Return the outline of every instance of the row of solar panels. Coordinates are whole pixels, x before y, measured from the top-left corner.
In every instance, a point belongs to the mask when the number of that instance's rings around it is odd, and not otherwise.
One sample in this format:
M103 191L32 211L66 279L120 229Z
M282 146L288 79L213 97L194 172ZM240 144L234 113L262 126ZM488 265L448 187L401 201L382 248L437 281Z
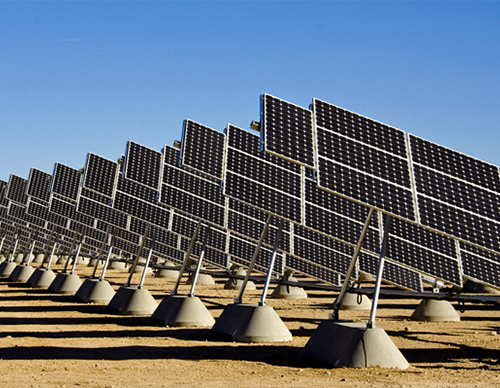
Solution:
M254 248L269 213L287 220L279 245L280 255L274 274L282 274L287 269L336 285L347 271L355 247L368 214L368 207L323 189L317 182L320 172L314 163L298 164L290 160L298 155L313 162L318 160L316 114L265 94L263 100L261 127L265 145L275 144L274 154L285 155L288 160L261 151L261 140L258 135L230 125L222 133L189 120L184 123L181 152L169 145L159 152L132 142L127 143L125 157L115 162L90 153L82 171L57 163L52 176L32 168L28 181L12 175L2 202L3 230L12 240L15 232L11 227L14 223L19 230L39 232L54 229L67 246L74 232L80 227L85 236L85 248L96 251L104 240L107 228L111 226L115 237L113 247L123 253L135 255L149 225L155 226L155 255L178 263L182 261L198 222L212 226L206 256L208 263L226 269L233 263L245 266L250 262ZM422 227L417 223L400 217L394 221L389 240L384 280L405 289L422 291L422 275L459 287L466 278L500 288L498 272L500 259L495 253ZM393 161L378 161L388 157L388 149L394 149L401 159L405 154L398 136L370 134L375 126L371 124L346 132L357 138L370 139L370 146L383 148L383 152L374 156L373 150L350 154L342 149L344 143L337 141L321 142L324 153L338 153L360 165L377 166L405 186L407 181L394 166ZM363 247L356 276L376 273L384 219L383 209L377 208L381 210L371 222ZM266 271L278 223L275 219L257 261L256 270ZM373 200L378 202L380 196L391 202L391 197L368 185ZM352 191L357 184L367 191L363 180L345 183L340 179L337 184L347 184ZM269 135L274 131L289 136L280 140Z

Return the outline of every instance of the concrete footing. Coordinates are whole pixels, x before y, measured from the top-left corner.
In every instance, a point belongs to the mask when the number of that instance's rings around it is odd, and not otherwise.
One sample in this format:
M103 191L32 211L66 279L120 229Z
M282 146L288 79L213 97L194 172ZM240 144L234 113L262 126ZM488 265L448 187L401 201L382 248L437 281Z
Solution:
M82 280L79 278L77 274L73 273L74 274L68 273L59 273L47 289L56 293L69 294L73 294L78 291L82 284Z
M244 281L243 279L235 278L234 278L230 276L224 286L224 289L231 290L237 290L241 289L241 287ZM255 290L256 286L254 282L250 280L249 280L246 285L245 290ZM246 271L241 269L237 271L236 270L235 275L246 277Z
M24 283L28 281L28 280L32 275L35 270L34 268L28 265L17 265L11 273L8 278L9 281L16 282Z
M179 271L177 270L166 268L159 268L155 273L155 277L162 278L177 278L179 274ZM173 268L176 266L172 263L168 262L164 264L164 266Z
M44 259L44 254L42 253L38 254L37 254L33 260L33 263L42 263Z
M88 265L90 261L90 259L89 257L85 257L79 256L77 259L76 264L79 265Z
M77 301L85 303L108 304L115 294L115 292L107 280L101 280L96 278L90 279L90 278L85 280L76 293L75 292L75 297Z
M328 320L321 323L308 341L301 353L301 357L312 359L333 367L352 367L359 368L379 366L380 367L404 369L408 368L409 364L384 330L378 327L367 328L365 324L333 321Z
M339 307L340 310L371 310L371 303L368 297L365 295L358 294L346 292L343 299L341 304Z
M197 285L211 285L215 284L215 280L213 278L210 274L203 273L199 273L197 281ZM186 282L187 286L192 284L193 273L191 272Z
M0 264L0 277L6 277L10 276L10 275L17 266L17 264L13 262L9 262L5 261L4 262Z
M158 304L147 289L141 288L141 289L134 287L120 287L117 291L115 295L108 304L108 309L116 314L125 315L152 315L158 306Z
M64 265L67 261L70 258L66 255L61 255L55 262L55 264L60 265Z
M261 306L249 304L231 304L226 307L211 330L213 335L224 337L231 340L239 342L283 342L292 340L292 335L281 319L272 307L267 305Z
M286 284L278 284L272 293L270 297L277 299L303 299L307 298L307 294L303 288ZM293 282L297 282L296 278L292 276L288 276L287 280Z
M18 263L16 264L22 263L22 262L24 258L24 254L20 253L18 253L15 257L13 261L13 262Z
M109 262L108 268L111 269L117 270L118 269L127 269L127 263L123 261L116 260Z
M164 326L181 327L210 327L216 322L207 309L198 297L192 296L192 297L181 295L172 295L164 298L151 317L151 323Z
M26 283L29 287L36 288L40 288L47 289L55 278L56 276L54 272L50 269L44 268L37 268L33 273Z
M460 316L450 302L445 300L429 299L424 299L414 311L410 318L411 320L432 322L443 321L460 321Z

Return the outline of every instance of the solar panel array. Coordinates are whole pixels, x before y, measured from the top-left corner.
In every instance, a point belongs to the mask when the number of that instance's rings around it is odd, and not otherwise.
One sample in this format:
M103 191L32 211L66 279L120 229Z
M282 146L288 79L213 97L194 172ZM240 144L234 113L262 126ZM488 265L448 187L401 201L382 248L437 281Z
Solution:
M500 177L497 167L424 140L391 127L317 99L313 99L312 110L302 108L269 95L263 95L261 109L261 142L266 151L300 165L313 169L318 187L328 192L399 218L397 227L393 228L388 246L388 256L398 263L456 285L462 285L462 275L497 286L498 282L483 274L485 268L498 265L500 212L497 206L499 197ZM471 260L471 245L475 245L482 258L480 261ZM292 126L290 117L306 117L313 117ZM458 246L454 239L462 240Z
M294 164L273 156L259 152L259 136L230 125L226 129L226 140L215 130L199 125L195 126L184 127L181 159L184 167L201 172L213 177L224 175L224 194L230 198L228 210L228 228L236 233L244 233L256 241L269 212L285 219L289 214L295 215L295 211L289 211L285 208L290 200L296 202L300 218L295 218L295 222L303 222L307 215L314 226L318 224L317 218L323 218L320 222L322 234L318 234L318 227L313 231L309 224L307 229L300 225L287 225L282 239L281 250L287 253L285 267L327 282L339 284L338 274L346 274L357 238L368 213L367 209L324 192L320 192L304 178L306 171ZM199 155L199 148L212 143L212 148L205 152L215 157L226 153L227 157L220 173L211 168L200 158L195 158L190 155ZM380 245L377 225L370 229L368 241L370 246L376 251ZM388 273L386 281L408 289L418 283L400 284L398 278ZM218 137L219 143L205 140ZM294 187L284 194L283 187ZM410 288L418 291L422 290L420 281L416 289ZM191 131L196 131L198 136L189 136ZM272 237L265 241L272 246ZM351 225L352 230L346 230L346 225ZM379 256L375 254L372 260L376 260ZM332 239L330 235L336 236L336 241ZM326 207L321 213L321 205ZM420 277L415 272L413 277ZM195 137L200 143L194 142ZM288 174L284 179L282 174Z
M388 261L384 275L385 281L407 289L422 290L422 275L461 287L464 277L500 288L500 209L500 173L497 167L406 133L400 130L317 99L306 109L266 94L261 97L261 137L231 125L222 133L190 120L184 121L182 151L167 146L160 152L128 141L125 158L121 164L90 153L83 173L56 163L54 176L32 168L28 181L12 174L0 201L1 224L9 236L14 233L9 223L15 222L24 237L29 228L39 231L57 225L62 243L67 245L77 228L84 226L89 248L97 246L108 225L115 227L117 247L127 253L135 254L148 225L158 226L156 255L181 262L199 220L212 228L207 261L225 269L231 262L245 265L250 262L256 242L269 214L286 221L280 244L276 273L281 274L287 268L335 284L339 284L339 275L346 275L370 207L378 211L369 226L359 259L358 272L375 274L385 217L394 216L386 253ZM258 269L265 272L279 220L275 219L258 260ZM198 243L195 254L202 248Z

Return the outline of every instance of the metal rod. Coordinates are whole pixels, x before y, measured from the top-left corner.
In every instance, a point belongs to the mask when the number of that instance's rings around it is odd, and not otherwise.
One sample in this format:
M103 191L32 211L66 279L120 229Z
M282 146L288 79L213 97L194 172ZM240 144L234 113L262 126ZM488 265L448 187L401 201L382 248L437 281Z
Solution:
M387 215L387 217L384 228L384 232L381 250L377 275L374 291L371 310L369 319L367 323L367 328L371 328L375 327L375 319L380 290L384 266L390 226L392 218L391 216Z
M149 223L148 225L142 240L137 254L132 266L130 270L130 273L127 281L124 286L128 288L131 284L132 279L138 262L142 253L142 251L147 239L151 225Z
M156 228L153 227L153 233L151 241L150 246L145 265L144 266L139 285L138 285L137 289L142 289L145 279L148 267L151 259L155 244L156 234Z
M347 273L341 290L338 296L333 305L333 312L330 316L330 320L339 320L339 309L349 285L349 282L356 267L356 263L368 230L371 219L375 211L375 208L370 208L370 210L366 220L360 236Z
M80 254L80 252L84 237L84 236L83 232L80 236L80 238L74 257L70 274L74 274L75 272L77 261Z
M27 255L31 247L31 244L33 240L32 238L33 232L30 231L29 233L27 242L24 250L23 257L20 264L24 264L28 257Z
M238 304L242 303L242 297L254 266L254 265L259 253L265 237L266 236L271 223L274 217L270 214L267 219L266 223L263 228L259 241L256 247L251 261L249 266L244 280L241 286L238 296L234 300L234 304Z
M12 262L13 262L16 250L17 250L18 243L18 239L17 234L15 238L14 244L13 251L12 249L11 255L8 261L9 263Z
M49 258L48 264L46 270L50 269L50 267L52 260L53 257L58 243L57 242L56 240L53 244L52 250Z
M260 307L265 305L266 297L270 282L272 275L272 273L276 259L278 248L279 243L281 236L284 221L282 218L280 221L279 228L277 232L272 253L266 278L262 294L261 299L258 303Z
M50 248L52 244L54 238L55 230L55 224L52 228L51 233L49 237L49 239L45 247L44 255L40 268L44 268L44 265L51 248Z
M180 271L175 285L173 291L172 289L171 295L177 295L179 284L180 286L181 279L183 275L190 260L190 256L195 244L198 237L199 232L201 228L201 221L202 220L198 221L197 227L191 239L190 245L187 252L185 254L184 261Z
M112 252L114 243L115 235L115 231L114 231L109 248L104 265L102 270L101 275L99 278L100 281L104 280L105 275L107 268Z
M199 257L196 269L193 275L192 281L191 288L188 294L188 297L193 297L194 295L196 285L199 275L200 270L202 265L203 258L205 253L208 239L211 232L211 228L208 224L206 231L201 251Z
M35 236L35 238L32 240L29 252L28 251L28 256L26 262L26 266L30 266L29 265L31 261L31 258L33 254L34 249L36 242L36 238L38 236Z
M105 248L109 235L111 229L111 225L108 225L105 236L101 245L101 248L96 258L96 261L94 265L93 271L89 278L92 279L96 278L97 269L99 264L100 259L102 256L104 252Z
M80 226L79 224L76 231L75 231L71 246L69 251L68 258L65 263L64 266L62 273L66 273L68 268L70 259L71 259L71 255L76 246L80 230Z

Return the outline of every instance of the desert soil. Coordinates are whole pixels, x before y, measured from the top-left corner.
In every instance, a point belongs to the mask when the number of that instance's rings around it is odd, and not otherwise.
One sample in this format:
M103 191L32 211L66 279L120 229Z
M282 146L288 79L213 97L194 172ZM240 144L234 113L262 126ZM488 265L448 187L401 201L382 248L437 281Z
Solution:
M319 323L328 317L335 294L331 292L308 290L308 299L296 300L268 299L267 304L273 306L293 335L292 342L255 344L218 341L211 337L209 328L169 328L150 325L149 316L123 316L111 314L104 305L75 303L71 295L57 295L44 290L15 286L0 279L0 359L1 387L169 387L186 386L225 387L500 387L500 309L498 305L466 305L465 311L460 313L461 321L443 323L410 321L409 317L420 300L381 298L377 315L377 325L383 327L411 365L406 371L378 367L361 369L327 368L300 358L300 352ZM225 307L232 302L238 291L223 290L225 279L218 279L215 285L197 287L196 292L216 319ZM172 289L175 281L147 275L145 286L159 303ZM128 275L126 270L108 270L107 279L116 289L123 285ZM369 311L344 311L341 318L366 323ZM254 303L259 300L261 289L258 285L257 291L246 291L244 301ZM90 274L91 268L80 266L76 271L82 278ZM182 285L180 294L187 294L188 286ZM140 281L137 274L133 281Z

